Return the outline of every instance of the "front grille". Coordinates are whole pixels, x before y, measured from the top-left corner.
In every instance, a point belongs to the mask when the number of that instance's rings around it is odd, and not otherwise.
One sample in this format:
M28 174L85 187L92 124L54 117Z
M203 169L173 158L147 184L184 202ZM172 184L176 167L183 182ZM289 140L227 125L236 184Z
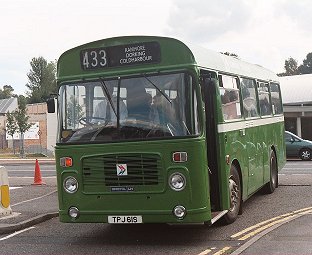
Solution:
M89 185L122 186L133 185L140 186L144 186L156 185L160 184L161 180L161 164L159 155L149 154L133 154L131 155L117 155L101 156L91 157L83 159L82 163L83 169L83 179L85 187ZM117 176L116 164L127 164L127 176Z

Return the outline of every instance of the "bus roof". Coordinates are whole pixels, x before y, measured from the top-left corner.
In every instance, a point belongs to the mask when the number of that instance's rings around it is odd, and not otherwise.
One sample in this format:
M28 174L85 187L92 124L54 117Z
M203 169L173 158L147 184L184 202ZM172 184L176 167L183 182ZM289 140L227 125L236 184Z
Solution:
M106 49L110 50L120 58L125 54L126 47L143 44L155 44L159 45L157 49L152 49L154 55L157 55L157 50L159 51L159 56L153 56L159 60L148 63L135 63L123 65L115 65L114 68L106 68L105 72L110 75L116 75L131 72L136 69L142 72L154 71L171 69L184 68L188 66L197 66L200 68L236 75L250 77L263 80L267 80L278 81L277 76L271 71L258 65L248 63L239 59L216 52L197 46L190 44L186 44L174 38L147 36L127 36L121 37L110 38L92 42L76 47L65 52L61 55L58 61L58 69L57 74L58 80L77 78L96 77L103 76L104 68L91 70L84 70L82 67L82 59L81 55L84 51L96 49Z
M240 59L207 49L201 47L196 45L188 44L188 47L194 55L197 65L202 68L206 68L214 70L221 72L243 76L264 80L278 81L278 76L274 72L259 65L249 63Z

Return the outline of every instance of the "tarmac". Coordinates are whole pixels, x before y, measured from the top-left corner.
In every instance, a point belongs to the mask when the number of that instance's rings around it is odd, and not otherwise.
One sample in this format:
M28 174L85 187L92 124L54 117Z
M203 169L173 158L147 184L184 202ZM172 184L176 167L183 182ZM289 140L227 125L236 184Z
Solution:
M58 216L57 186L55 177L44 178L45 185L33 185L33 178L27 178L23 179L16 177L9 177L11 201L12 215L6 216L0 216L0 235L7 234L35 225ZM307 210L302 213L295 214L288 219L272 226L266 229L255 236L246 240L245 242L241 242L240 246L234 247L235 251L232 250L232 255L245 254L312 254L312 202L311 209Z

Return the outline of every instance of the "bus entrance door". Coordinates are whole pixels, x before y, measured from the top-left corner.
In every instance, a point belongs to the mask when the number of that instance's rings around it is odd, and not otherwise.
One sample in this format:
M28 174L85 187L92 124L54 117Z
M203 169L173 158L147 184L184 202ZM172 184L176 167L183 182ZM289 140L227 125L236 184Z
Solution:
M207 155L209 171L209 188L210 198L212 211L220 211L220 196L219 183L218 160L217 150L218 146L217 141L217 136L216 101L216 88L218 85L218 81L216 78L212 78L216 74L206 73L202 74L203 79L202 88L202 92L204 99L205 104L206 126Z

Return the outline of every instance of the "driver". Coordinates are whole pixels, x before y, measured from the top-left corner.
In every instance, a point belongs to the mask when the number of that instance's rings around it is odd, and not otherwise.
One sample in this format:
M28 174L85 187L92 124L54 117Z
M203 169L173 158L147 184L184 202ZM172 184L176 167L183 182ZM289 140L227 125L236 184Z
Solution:
M99 118L99 121L97 119L97 122L102 122L108 123L117 121L116 115L110 104L108 99L105 97L96 107L94 115L95 118ZM125 104L121 98L119 100L119 111L120 121L124 120L127 118L128 114L127 108ZM113 86L107 86L108 91L113 103L113 105L116 111L117 111L117 98L113 93Z

